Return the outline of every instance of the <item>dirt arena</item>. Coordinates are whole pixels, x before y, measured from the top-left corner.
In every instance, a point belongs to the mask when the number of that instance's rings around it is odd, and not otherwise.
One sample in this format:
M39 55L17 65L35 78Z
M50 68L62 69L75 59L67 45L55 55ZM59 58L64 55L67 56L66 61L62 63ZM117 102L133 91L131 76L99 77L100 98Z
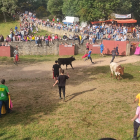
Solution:
M83 131L83 135L87 131L89 131L93 126L92 119L99 116L100 106L104 106L106 104L107 108L102 109L103 112L108 112L108 109L112 109L113 105L111 100L115 100L115 106L118 106L117 111L121 109L123 104L119 104L118 100L123 100L125 97L125 93L121 93L122 87L126 87L125 89L127 94L132 92L127 90L127 86L131 86L137 84L136 82L130 82L126 84L123 80L119 83L117 83L117 87L121 94L117 94L118 96L114 99L113 94L119 93L116 90L116 84L117 80L110 78L110 71L109 66L111 57L105 57L93 60L96 64L91 64L90 60L85 61L81 59L73 62L74 71L69 65L66 71L65 66L61 66L65 71L65 74L70 74L70 79L67 80L66 89L66 103L59 99L58 88L57 86L53 87L54 82L52 72L53 61L44 62L36 63L27 63L19 62L18 66L11 64L4 64L0 65L0 72L1 78L6 78L6 84L9 88L14 107L13 110L14 114L14 118L11 119L17 118L16 119L14 126L20 125L22 119L25 118L24 123L28 125L35 120L42 124L46 123L46 126L50 117L57 120L52 124L61 127L67 128L66 124L67 125L75 130L75 133L78 135L79 126L78 128L74 125L80 125L81 127L80 131ZM121 64L133 63L139 61L140 61L140 56L128 56L126 57L117 57L114 62ZM101 128L99 128L103 133L98 136L97 134L98 130L95 123L94 129L96 127L94 136L100 138L106 136L106 132L101 129L103 129L102 124L98 123ZM112 132L111 128L108 132L110 131L110 136L114 137L116 136L118 140L122 140L122 136L117 134L117 132ZM135 93L126 99L128 103L132 102L132 97L134 97ZM76 124L74 123L78 116L80 116L80 122ZM105 115L103 119L107 119L109 116ZM92 110L96 106L97 107L92 114ZM123 120L125 124L129 120ZM68 139L69 135L68 135L63 139ZM117 120L110 120L117 123ZM42 120L47 120L47 122L41 121ZM1 126L5 126L3 122ZM105 123L109 123L106 120ZM41 139L47 139L42 137ZM90 107L92 103L92 108ZM51 112L55 114L51 114ZM71 112L70 114L67 112ZM90 140L91 138L87 138Z

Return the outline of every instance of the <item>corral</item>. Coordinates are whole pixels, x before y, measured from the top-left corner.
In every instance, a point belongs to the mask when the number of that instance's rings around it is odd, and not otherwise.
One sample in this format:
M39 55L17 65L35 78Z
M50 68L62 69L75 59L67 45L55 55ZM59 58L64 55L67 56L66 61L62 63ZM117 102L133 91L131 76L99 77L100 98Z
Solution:
M133 104L133 100L139 91L139 83L140 57L138 56L117 57L114 61L126 67L125 69L124 75L120 81L110 78L110 71L109 67L110 57L100 58L96 55L92 55L93 60L97 63L91 65L90 61L85 61L80 60L81 56L75 56L77 60L73 62L74 70L69 67L65 73L70 75L70 79L67 81L66 92L66 102L60 101L59 98L57 86L53 88L52 69L54 62L59 56L49 56L45 57L33 56L28 57L28 56L21 57L20 61L18 66L13 65L10 58L1 58L0 72L1 78L6 78L6 84L9 88L14 107L12 114L4 115L1 119L1 126L0 139L21 140L67 140L97 140L103 137L110 137L115 138L118 140L124 140L131 139L133 131L132 127L133 123L131 120L135 112L137 104ZM65 69L65 65L61 67Z

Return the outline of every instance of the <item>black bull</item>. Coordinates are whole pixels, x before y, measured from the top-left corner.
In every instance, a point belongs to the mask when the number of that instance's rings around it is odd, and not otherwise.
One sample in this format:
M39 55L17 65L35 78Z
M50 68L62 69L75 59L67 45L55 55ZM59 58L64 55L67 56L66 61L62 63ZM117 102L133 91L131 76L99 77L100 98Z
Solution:
M61 65L66 65L66 69L67 69L67 65L71 65L72 68L74 69L72 65L72 60L73 62L75 59L73 56L69 58L60 58L58 59L58 63L61 67Z

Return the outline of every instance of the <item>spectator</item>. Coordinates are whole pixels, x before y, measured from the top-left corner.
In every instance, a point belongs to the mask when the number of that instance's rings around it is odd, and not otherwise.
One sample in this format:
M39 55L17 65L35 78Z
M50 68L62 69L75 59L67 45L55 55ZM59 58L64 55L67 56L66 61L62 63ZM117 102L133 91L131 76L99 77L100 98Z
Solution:
M133 124L134 128L133 140L137 140L137 132L140 125L140 106L138 106L136 110L136 114L133 119L130 120L134 122Z
M63 37L63 40L66 40L64 41L68 40L67 34L65 33Z
M49 45L49 42L47 34L46 33L45 39L46 45Z
M35 36L33 35L32 34L31 41L35 41Z
M38 48L40 43L41 47L42 45L42 41L40 36L39 35L38 42Z
M38 44L38 36L36 35L35 39L35 43Z
M5 47L6 46L10 46L6 41Z
M5 46L3 42L1 46Z
M17 24L15 27L16 32L18 29Z
M57 40L59 40L58 35L56 34L54 39Z
M51 35L51 33L48 37L49 42L53 43Z
M43 35L42 34L41 40L44 41L45 41L45 39Z
M10 95L9 91L7 86L5 86L5 79L3 79L1 80L0 91L0 118L1 116L1 109L3 104L4 104L6 109L7 113L10 113L9 104L9 100L8 95Z

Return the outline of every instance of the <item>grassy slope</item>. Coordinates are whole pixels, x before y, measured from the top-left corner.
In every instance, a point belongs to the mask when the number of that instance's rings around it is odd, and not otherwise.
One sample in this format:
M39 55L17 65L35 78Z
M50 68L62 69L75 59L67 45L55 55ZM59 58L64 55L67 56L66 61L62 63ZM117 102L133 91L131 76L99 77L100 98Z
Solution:
M140 62L132 64L125 64L125 73L122 80L118 81L115 79L110 78L110 71L108 66L97 67L85 69L85 68L80 71L84 74L81 76L78 75L79 71L75 69L75 76L71 78L67 87L72 89L66 92L71 92L71 96L66 98L70 100L65 103L46 100L45 95L48 91L50 96L57 94L58 91L57 86L55 91L51 89L46 92L44 86L49 85L45 79L35 79L34 78L34 82L41 81L39 88L42 85L42 89L28 89L28 93L25 89L17 89L14 87L9 87L12 88L12 93L19 92L18 96L12 100L16 103L20 95L22 99L18 102L26 107L19 108L15 107L15 112L9 115L7 115L1 119L0 139L4 140L8 139L13 140L75 140L96 140L102 137L112 137L118 140L131 140L133 133L133 126L131 120L131 118L135 115L135 111L137 104L132 104L136 94L139 93L139 84L140 80L138 71L140 66ZM21 79L21 81L8 81L16 84L27 80L30 81L30 79ZM138 132L138 137L140 134Z
M12 28L14 30L16 25L17 25L19 30L20 25L18 21L14 21L16 22L13 21L12 22L2 23L0 23L0 35L1 33L4 37L5 39L6 37L6 36L10 34L10 29Z
M6 36L10 34L10 31L11 27L14 31L16 24L18 26L18 30L20 30L20 22L18 21L10 21L12 22L2 23L1 21L0 26L0 35L1 33L4 37L4 38L8 37ZM47 34L51 34L49 32L42 30L41 31L40 28L38 33L37 34L34 29L34 32L36 33L32 33L30 34L39 35L44 35L45 36Z

